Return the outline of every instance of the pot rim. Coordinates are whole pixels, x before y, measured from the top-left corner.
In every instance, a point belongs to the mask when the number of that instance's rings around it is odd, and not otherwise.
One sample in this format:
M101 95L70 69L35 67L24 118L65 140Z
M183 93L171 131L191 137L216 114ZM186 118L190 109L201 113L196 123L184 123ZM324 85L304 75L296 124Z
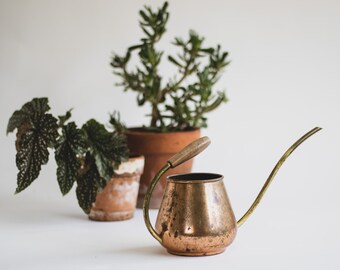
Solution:
M134 160L141 159L145 159L144 155L140 154L129 154L129 156L127 160L122 162L122 163L127 162Z
M142 127L132 127L126 129L125 133L142 134L170 134L185 133L196 132L202 130L199 128L193 128L185 130L179 131L160 132L159 132L151 130L148 130Z

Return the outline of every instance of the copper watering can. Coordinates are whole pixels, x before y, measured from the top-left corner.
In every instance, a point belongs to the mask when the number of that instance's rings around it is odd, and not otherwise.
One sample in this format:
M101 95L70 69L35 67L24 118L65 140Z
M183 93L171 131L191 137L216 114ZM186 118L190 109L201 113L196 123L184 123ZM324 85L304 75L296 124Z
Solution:
M189 256L196 256L213 255L223 252L230 243L234 240L237 230L248 218L257 206L277 172L286 159L301 143L321 129L317 127L308 132L298 140L288 149L277 163L269 176L260 192L251 206L245 214L237 221L236 220L227 195L223 182L223 176L218 174L210 173L191 173L168 176L167 183L157 218L155 229L151 225L149 217L149 205L152 192L161 176L168 170L175 167L192 158L204 150L210 143L209 137L203 137L193 142L169 159L166 165L159 171L150 184L144 199L143 211L145 223L147 228L153 237L171 254Z

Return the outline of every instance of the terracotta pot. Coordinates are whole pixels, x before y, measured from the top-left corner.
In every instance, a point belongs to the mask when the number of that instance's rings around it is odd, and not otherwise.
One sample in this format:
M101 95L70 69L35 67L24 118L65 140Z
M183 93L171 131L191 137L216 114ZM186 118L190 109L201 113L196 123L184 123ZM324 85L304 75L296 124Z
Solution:
M128 146L132 154L142 154L145 158L145 163L144 172L141 178L137 203L137 207L142 208L145 194L148 186L154 176L162 166L164 166L169 158L188 144L200 137L200 130L197 129L189 131L177 132L162 133L146 131L141 128L132 128L127 130L126 134L127 136ZM150 208L159 208L163 195L164 190L166 183L166 177L171 174L187 173L191 172L192 166L192 159L171 170L162 177L155 188L150 203Z
M91 209L89 216L90 219L100 221L116 221L129 219L133 217L136 206L140 177L143 172L144 164L144 156L130 157L128 161L121 164L117 170L115 170L112 178L101 192L96 195L96 200Z

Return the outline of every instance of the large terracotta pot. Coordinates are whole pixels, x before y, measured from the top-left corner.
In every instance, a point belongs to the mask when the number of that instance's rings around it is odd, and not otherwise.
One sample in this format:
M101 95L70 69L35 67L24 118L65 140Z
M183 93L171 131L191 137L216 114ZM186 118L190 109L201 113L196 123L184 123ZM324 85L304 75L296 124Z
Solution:
M124 220L132 218L135 210L141 174L143 173L144 163L144 156L138 156L136 157L132 157L127 161L122 163L117 170L115 170L112 178L101 192L97 194L95 203L93 205L90 211L89 218L93 220L102 221L113 221Z
M126 134L127 136L128 146L132 154L142 154L145 158L145 163L144 172L141 178L137 202L137 207L142 208L144 199L148 186L152 179L162 166L164 166L169 158L188 144L200 137L200 129L190 130L191 131L176 132L162 133L147 131L140 128L132 128L127 130ZM164 175L158 183L154 190L150 203L150 208L159 208L163 195L167 176L171 174L187 173L191 172L192 166L192 160L190 160L164 174Z

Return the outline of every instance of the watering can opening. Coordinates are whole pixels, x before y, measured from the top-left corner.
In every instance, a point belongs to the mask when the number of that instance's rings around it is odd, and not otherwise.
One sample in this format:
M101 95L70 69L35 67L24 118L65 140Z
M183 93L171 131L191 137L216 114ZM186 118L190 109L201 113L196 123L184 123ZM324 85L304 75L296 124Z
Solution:
M188 183L186 182L194 183L211 182L218 181L224 178L223 177L223 176L219 174L211 173L187 173L185 174L179 174L171 175L167 177L167 180L173 182L181 182Z

